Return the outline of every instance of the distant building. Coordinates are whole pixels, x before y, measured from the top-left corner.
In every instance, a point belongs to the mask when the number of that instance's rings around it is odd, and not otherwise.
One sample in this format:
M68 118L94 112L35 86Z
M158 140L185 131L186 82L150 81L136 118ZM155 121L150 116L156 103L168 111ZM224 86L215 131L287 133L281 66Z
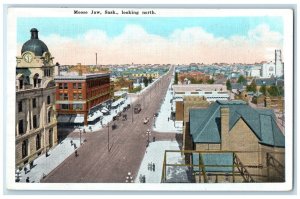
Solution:
M21 56L17 56L16 77L16 137L15 144L16 162L15 160L16 167L22 167L29 163L31 165L36 158L57 144L57 126L55 106L55 91L56 89L53 77L57 71L57 67L53 62L53 58L45 43L39 39L37 29L33 28L30 30L32 38L23 44L21 52Z
M267 78L271 77L272 76L277 77L281 77L283 76L284 64L282 61L282 57L281 50L275 50L275 62L272 62L264 63L262 67L262 77Z
M87 125L96 122L103 115L102 113L108 112L107 107L109 103L111 98L110 73L95 73L93 74L84 74L74 75L67 74L55 77L55 82L57 87L56 94L56 108L58 115L58 121L60 125Z
M244 171L241 176L235 178L235 182L243 182L245 173L249 174L249 179L258 182L266 182L273 181L280 182L285 181L284 170L285 160L284 162L285 142L285 137L276 123L276 117L273 111L268 109L254 109L242 101L216 101L207 108L198 108L190 109L189 114L189 127L186 127L189 131L192 146L188 146L196 151L207 151L234 152L236 157L234 158L231 153L226 154L222 153L214 155L210 154L205 157L204 161L210 161L210 164L238 164ZM235 174L232 169L226 168L216 168L208 167L206 170L206 175L210 175L217 179L219 175L230 175L233 179ZM199 156L193 156L193 165L199 164ZM274 166L274 161L277 164ZM236 167L236 172L239 171Z
M178 101L182 101L184 96L196 96L205 97L207 101L226 100L230 99L229 98L229 93L227 90L226 86L221 84L189 84L185 85L174 85L172 86L173 90L173 98Z

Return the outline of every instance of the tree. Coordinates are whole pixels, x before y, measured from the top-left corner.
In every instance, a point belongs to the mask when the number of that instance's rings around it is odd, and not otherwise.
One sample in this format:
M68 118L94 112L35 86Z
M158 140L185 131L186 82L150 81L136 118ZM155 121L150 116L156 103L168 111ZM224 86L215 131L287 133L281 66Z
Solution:
M213 78L208 80L207 81L208 84L213 84L214 83L214 79Z
M257 87L255 81L252 81L252 83L246 87L247 92L252 92L250 91L255 92L257 91Z
M243 75L239 76L237 83L240 83L244 85L248 82L247 81Z
M232 90L232 86L230 81L229 78L226 82L227 91L228 90L232 91L230 90Z
M259 92L260 92L264 95L268 94L267 93L267 90L266 85L262 85L259 90Z
M150 76L148 80L149 83L152 83L153 80L151 76Z
M279 96L279 90L277 86L273 85L272 86L267 89L267 90L271 97L272 96Z
M178 73L176 71L175 74L174 84L178 84Z
M144 86L147 87L148 86L148 82L149 82L147 77L145 77L143 78Z

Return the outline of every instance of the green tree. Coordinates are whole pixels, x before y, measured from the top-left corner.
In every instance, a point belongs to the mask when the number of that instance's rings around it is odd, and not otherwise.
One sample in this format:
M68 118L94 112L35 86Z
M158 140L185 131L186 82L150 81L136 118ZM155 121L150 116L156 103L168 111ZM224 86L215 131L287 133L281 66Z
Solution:
M232 91L230 90L232 90L232 86L230 81L229 78L226 82L227 91L228 90Z
M152 83L153 80L151 76L150 76L148 80L149 83Z
M240 83L244 85L248 82L247 81L243 75L239 76L237 83Z
M255 82L256 81L252 81L252 83L246 87L246 91L248 92L252 92L250 91L255 92L257 91L257 86Z
M267 89L267 90L271 97L272 96L279 96L279 90L277 86L273 85L272 86Z
M213 84L215 80L213 78L211 79L210 79L206 82L209 84Z
M262 85L259 90L259 93L260 91L263 95L267 95L267 90L266 85Z
M178 73L176 71L175 74L174 84L178 84Z

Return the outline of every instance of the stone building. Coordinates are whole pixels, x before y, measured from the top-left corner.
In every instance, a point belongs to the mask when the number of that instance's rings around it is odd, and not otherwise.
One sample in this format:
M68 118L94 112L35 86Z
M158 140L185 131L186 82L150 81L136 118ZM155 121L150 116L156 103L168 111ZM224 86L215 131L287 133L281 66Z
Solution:
M57 126L55 106L55 91L56 89L53 77L57 72L57 68L55 64L53 64L53 58L45 43L38 38L38 30L34 28L31 31L31 38L22 45L21 55L16 57L17 64L16 69L16 134L16 151L15 163L16 167L22 167L27 164L33 163L33 160L57 144Z
M276 123L276 117L273 111L268 109L255 109L251 107L246 103L237 99L236 101L216 101L207 108L197 109L190 109L189 114L189 129L190 139L192 140L190 148L196 151L211 152L221 152L217 154L212 154L202 155L207 164L216 165L223 163L234 165L238 167L223 167L223 175L231 175L234 180L236 182L243 182L246 173L250 175L251 181L260 182L268 182L272 181L280 182L285 181L284 172L285 158L285 137ZM218 169L211 167L206 169L206 173L217 178L222 173L219 166ZM199 159L197 155L193 157L193 164L199 164ZM240 172L240 176L233 177L233 176Z

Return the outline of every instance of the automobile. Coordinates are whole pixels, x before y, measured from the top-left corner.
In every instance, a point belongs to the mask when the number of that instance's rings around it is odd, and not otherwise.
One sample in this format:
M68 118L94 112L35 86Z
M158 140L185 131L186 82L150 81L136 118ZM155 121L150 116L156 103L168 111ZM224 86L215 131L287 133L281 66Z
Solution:
M148 117L144 118L144 119L143 123L146 124L149 122L149 118Z

